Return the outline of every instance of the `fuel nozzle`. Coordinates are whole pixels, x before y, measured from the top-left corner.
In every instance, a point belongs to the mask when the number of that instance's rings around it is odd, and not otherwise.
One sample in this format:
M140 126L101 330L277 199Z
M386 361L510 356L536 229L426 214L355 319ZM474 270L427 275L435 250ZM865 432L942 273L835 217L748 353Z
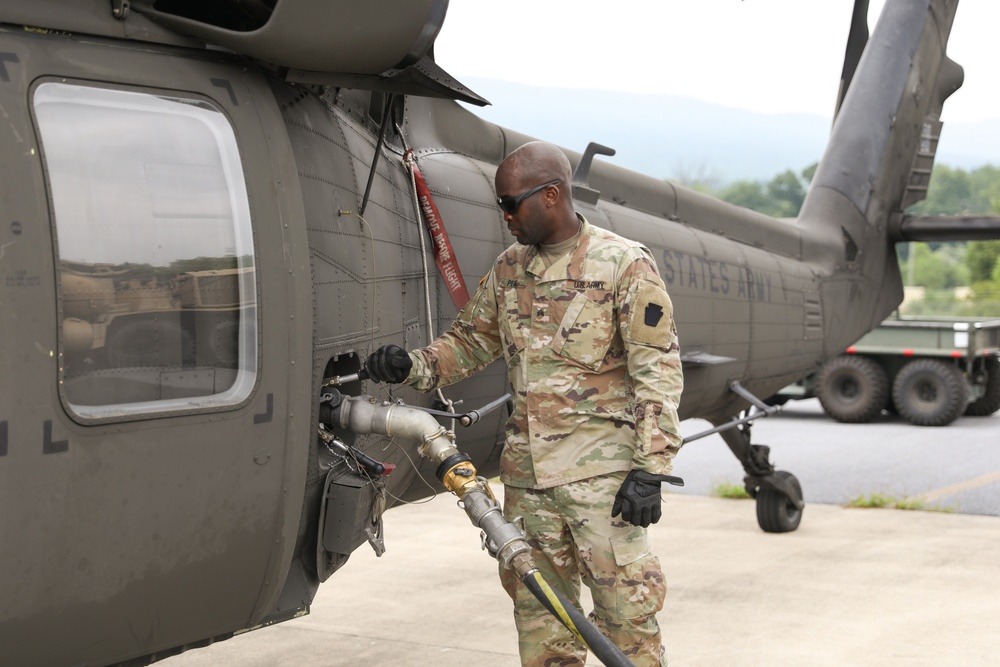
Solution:
M588 647L607 667L634 667L625 655L606 637L560 592L545 581L534 562L523 528L506 520L487 480L477 475L469 457L455 449L453 454L446 449L441 451L442 459L436 473L444 485L459 496L463 507L473 524L482 530L483 547L506 569L512 569L526 587L550 613L562 623L580 643Z
M482 530L483 546L506 568L523 561L530 551L522 530L504 518L500 505L484 477L479 476L471 458L456 447L454 433L445 429L426 411L397 403L378 403L370 396L342 397L337 401L331 401L330 418L335 418L339 425L360 434L374 433L411 438L420 442L418 450L422 457L437 464L436 475L445 487L457 496L473 524Z
M395 464L379 461L369 456L354 446L345 443L326 430L320 428L320 437L329 449L354 460L358 466L365 469L369 475L378 476L388 476L396 468ZM331 424L336 423L337 410L344 398L337 389L328 388L321 397L319 409L320 420L322 424Z
M485 478L478 475L468 455L457 452L447 457L438 467L437 476L445 486L459 497L461 505L474 525L482 529L482 546L505 568L512 568L523 576L522 568L526 571L534 568L530 555L530 547L526 541L523 529L508 520L503 516L501 507Z

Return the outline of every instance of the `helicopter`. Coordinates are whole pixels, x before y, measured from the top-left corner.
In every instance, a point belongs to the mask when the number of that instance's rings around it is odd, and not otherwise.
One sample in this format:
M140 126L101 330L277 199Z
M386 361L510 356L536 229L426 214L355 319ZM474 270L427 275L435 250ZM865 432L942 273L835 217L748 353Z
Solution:
M315 592L365 543L383 551L382 513L392 504L431 495L438 463L425 457L418 437L394 437L395 422L361 424L345 416L412 406L451 426L466 458L485 476L495 474L504 442L506 372L498 363L434 396L365 382L361 369L368 353L386 343L420 348L448 326L469 291L511 241L496 205L493 175L506 154L534 138L487 122L459 103L487 104L435 63L432 46L446 19L448 0L222 0L209 4L190 0L3 0L0 4L0 199L5 217L0 226L0 535L0 645L6 662L29 665L141 665L308 613ZM878 324L903 298L895 242L1000 237L997 219L908 217L903 211L925 195L940 133L942 104L962 84L962 69L945 55L957 0L889 0L870 38L865 0L856 1L834 129L798 218L780 221L596 159L612 151L598 144L566 152L574 166L573 200L591 223L644 243L654 254L674 305L686 378L679 417L709 420L742 464L762 530L795 531L803 514L802 489L793 474L773 469L767 446L750 441L751 421L774 410L761 399L808 374Z

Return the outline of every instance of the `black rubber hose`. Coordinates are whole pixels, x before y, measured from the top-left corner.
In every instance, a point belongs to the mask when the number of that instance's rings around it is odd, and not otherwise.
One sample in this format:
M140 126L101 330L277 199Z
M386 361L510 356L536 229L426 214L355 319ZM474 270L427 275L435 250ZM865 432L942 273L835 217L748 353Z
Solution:
M522 581L537 599L582 643L607 667L634 667L633 663L577 609L557 590L551 587L536 569L522 576Z

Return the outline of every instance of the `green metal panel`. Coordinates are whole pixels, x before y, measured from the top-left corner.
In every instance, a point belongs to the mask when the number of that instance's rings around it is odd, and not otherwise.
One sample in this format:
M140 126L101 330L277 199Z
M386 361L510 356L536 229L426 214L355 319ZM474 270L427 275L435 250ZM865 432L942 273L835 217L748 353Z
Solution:
M956 318L948 320L936 319L888 319L849 348L858 354L877 355L895 355L937 357L960 357L979 356L997 351L1000 338L1000 321L978 322L973 319Z

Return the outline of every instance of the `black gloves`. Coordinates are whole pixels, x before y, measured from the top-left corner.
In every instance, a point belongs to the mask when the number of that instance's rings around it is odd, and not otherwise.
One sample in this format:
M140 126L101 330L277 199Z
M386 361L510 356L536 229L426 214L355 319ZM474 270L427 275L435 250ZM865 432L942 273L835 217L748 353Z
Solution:
M683 480L678 477L648 473L640 470L632 470L628 474L615 497L611 516L616 517L620 513L623 520L637 526L647 527L651 523L657 523L661 516L661 505L660 482L666 482L676 485L683 486Z
M390 344L382 347L369 356L365 362L365 369L369 377L377 382L388 383L402 383L407 377L412 367L412 361L407 352L397 345Z

